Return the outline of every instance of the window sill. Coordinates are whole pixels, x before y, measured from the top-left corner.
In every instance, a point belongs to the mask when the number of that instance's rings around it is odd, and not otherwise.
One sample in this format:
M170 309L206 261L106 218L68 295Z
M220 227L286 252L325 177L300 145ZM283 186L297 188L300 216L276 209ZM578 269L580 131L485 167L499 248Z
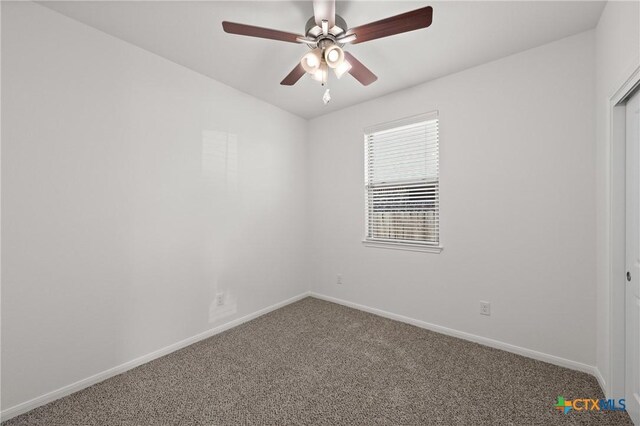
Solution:
M398 243L381 241L367 240L363 240L362 242L365 247L383 248L390 249L411 251L415 251L431 253L437 253L435 254L442 253L443 247L439 246L433 246L420 244L404 243Z

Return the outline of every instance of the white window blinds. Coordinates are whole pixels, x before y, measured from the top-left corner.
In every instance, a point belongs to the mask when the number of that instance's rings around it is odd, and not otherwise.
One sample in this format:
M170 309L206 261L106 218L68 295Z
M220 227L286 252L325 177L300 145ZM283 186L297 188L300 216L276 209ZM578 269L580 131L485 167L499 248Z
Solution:
M438 117L436 112L410 118L365 129L365 189L366 241L413 245L439 246L439 160Z

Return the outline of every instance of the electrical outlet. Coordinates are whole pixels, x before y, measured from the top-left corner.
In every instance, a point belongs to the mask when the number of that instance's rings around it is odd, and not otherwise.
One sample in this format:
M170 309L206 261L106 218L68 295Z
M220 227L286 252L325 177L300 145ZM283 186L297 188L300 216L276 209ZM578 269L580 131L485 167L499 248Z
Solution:
M491 314L491 306L490 302L482 301L480 301L480 314L490 316Z
M342 274L338 274L337 277L337 285L342 285L343 283L342 278Z
M224 292L220 292L216 294L216 303L219 307L220 306L224 305Z

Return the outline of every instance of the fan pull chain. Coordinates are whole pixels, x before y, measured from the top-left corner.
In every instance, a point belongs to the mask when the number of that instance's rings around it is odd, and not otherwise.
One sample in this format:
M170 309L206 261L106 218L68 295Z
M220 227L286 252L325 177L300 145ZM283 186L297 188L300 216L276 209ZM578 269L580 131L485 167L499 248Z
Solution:
M331 99L330 90L328 87L325 91L323 96L322 99L325 105L327 105L330 101Z

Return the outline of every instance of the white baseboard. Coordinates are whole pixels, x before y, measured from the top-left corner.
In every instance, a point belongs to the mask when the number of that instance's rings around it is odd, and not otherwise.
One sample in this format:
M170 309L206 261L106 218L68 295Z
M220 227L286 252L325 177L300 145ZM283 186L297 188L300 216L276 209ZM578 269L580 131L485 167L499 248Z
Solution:
M598 380L602 387L605 380L600 381L602 377L596 367L586 364L552 355L525 348L488 338L457 330L441 326L374 308L333 297L311 292L310 295L316 298L335 303L398 321L443 334L459 338L520 355L530 358L567 368L594 375Z
M310 292L305 292L283 301L259 310L255 312L228 322L188 338L122 364L58 389L1 411L0 416L0 421L4 421L48 403L86 388L100 382L158 358L215 335L287 305L302 299L310 295Z
M597 367L594 367L594 371L593 374L596 378L606 398L610 398L610 393L607 388L606 386L606 382L600 371Z

